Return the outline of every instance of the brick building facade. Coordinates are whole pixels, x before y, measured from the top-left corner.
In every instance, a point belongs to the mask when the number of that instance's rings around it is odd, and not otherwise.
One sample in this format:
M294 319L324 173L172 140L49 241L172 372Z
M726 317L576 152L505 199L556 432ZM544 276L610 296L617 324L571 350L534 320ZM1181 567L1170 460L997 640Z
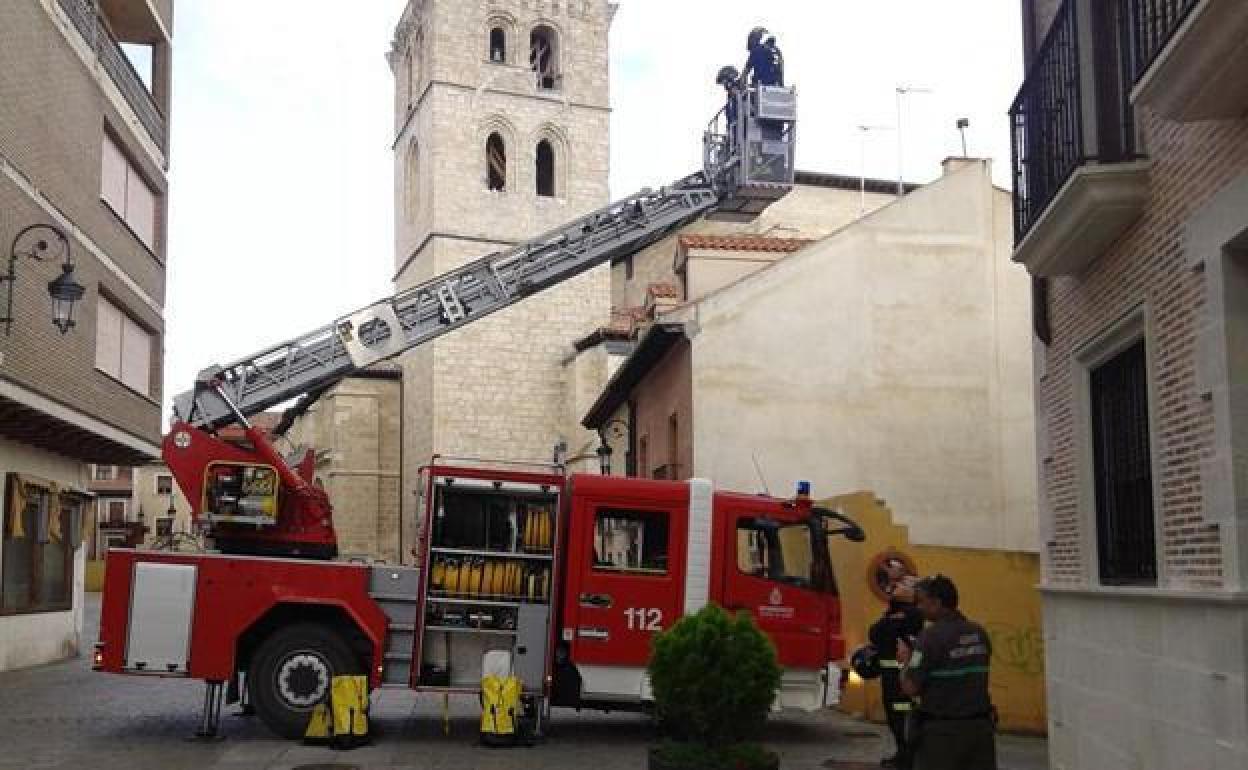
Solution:
M1013 106L1016 246L1014 257L1034 276L1038 467L1052 766L1110 768L1240 767L1248 763L1248 625L1248 507L1245 480L1242 394L1248 386L1244 251L1248 238L1248 16L1248 6L1234 0L1172 0L1158 3L1024 0L1023 15L1028 75Z
M41 262L24 256L15 261L14 281L0 281L0 308L8 309L11 291L12 325L0 339L0 471L4 471L3 544L0 562L0 669L43 662L76 653L80 647L84 536L90 517L85 500L87 463L134 465L159 456L161 373L166 256L168 137L172 15L172 0L21 0L0 6L0 244L28 253L33 245L17 237L29 225L52 225L64 234L76 281L85 291L73 309L75 325L63 334L52 324L48 287L65 258L52 231L33 234L51 244L53 257Z

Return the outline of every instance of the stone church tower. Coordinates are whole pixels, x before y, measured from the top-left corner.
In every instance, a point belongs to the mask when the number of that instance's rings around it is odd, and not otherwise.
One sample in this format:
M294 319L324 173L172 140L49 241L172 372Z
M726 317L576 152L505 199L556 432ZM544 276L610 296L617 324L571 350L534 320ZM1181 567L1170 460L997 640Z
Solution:
M609 107L608 90L608 30L615 7L606 0L410 0L396 29L388 59L394 75L395 289L401 290L489 252L505 248L607 203ZM404 355L403 421L405 510L413 505L417 471L433 454L548 461L557 440L570 440L564 362L573 352L572 343L608 321L610 269L604 266Z

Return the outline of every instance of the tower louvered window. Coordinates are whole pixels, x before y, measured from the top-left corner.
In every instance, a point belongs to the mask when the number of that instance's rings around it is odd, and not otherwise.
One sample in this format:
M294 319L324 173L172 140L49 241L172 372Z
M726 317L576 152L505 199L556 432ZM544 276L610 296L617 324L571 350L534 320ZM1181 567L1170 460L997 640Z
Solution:
M498 133L490 133L486 143L487 167L487 189L494 191L502 191L506 189L507 167L506 149L502 138Z

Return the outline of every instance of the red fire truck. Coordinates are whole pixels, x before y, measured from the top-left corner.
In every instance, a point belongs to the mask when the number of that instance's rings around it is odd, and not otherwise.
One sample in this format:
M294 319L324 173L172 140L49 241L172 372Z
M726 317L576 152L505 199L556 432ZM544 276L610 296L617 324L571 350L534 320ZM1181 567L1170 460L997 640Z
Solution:
M247 417L437 337L606 261L622 259L702 215L749 219L786 192L793 182L794 90L762 86L740 92L739 119L726 134L718 117L705 134L705 169L657 192L644 190L506 251L496 253L232 364L204 369L192 390L175 398L175 420L161 450L213 551L202 553L110 549L94 668L113 673L198 679L207 682L202 732L215 732L221 701L245 697L268 726L282 736L301 736L313 707L327 697L333 675L366 672L372 685L451 693L477 693L485 653L506 650L539 718L550 706L645 708L651 695L645 672L652 635L708 602L750 613L775 643L785 673L777 704L815 708L836 700L844 643L827 538L839 534L861 540L861 531L845 517L813 506L805 489L789 500L715 490L709 480L665 481L565 473L562 467L438 459L421 470L419 566L339 562L329 497L314 481L312 454L287 461ZM216 433L222 426L241 424L250 445L229 444Z

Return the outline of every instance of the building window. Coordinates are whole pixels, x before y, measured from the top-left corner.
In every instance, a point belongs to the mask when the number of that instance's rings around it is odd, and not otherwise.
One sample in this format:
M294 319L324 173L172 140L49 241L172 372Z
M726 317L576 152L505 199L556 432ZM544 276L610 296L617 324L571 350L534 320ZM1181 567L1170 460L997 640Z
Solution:
M502 191L506 189L507 167L506 150L503 138L496 132L492 132L486 142L487 170L487 189L494 191Z
M101 198L111 209L150 250L155 251L155 226L157 206L157 196L111 137L106 132L103 137L101 183Z
M156 495L170 495L173 491L173 480L171 475L156 475Z
M405 104L407 109L410 110L413 104L415 88L415 73L413 61L413 55L410 47L404 56L404 70L402 78L405 83Z
M94 478L98 481L106 481L114 479L114 470L113 466L107 465L98 465L95 467Z
M101 296L97 305L96 352L96 368L143 395L150 395L153 336L110 301Z
M504 29L500 26L496 26L490 29L489 38L489 60L494 63L506 63L506 34Z
M536 195L543 197L554 197L556 193L555 174L555 154L551 143L544 139L538 142L536 149Z
M1149 430L1146 353L1144 340L1140 339L1118 354L1090 371L1090 398L1095 488L1097 545L1100 581L1104 584L1156 584L1157 573L1154 524L1154 508Z
M680 448L679 441L679 419L677 413L673 413L669 416L668 425L668 460L669 464L678 464L680 459L679 452Z
M625 259L625 279L631 281L634 277L634 263L633 254L630 253Z
M126 518L126 502L123 500L108 500L106 510L107 516L106 520L109 524L119 526L124 525Z
M405 198L407 214L409 221L415 221L419 213L420 197L420 166L419 145L414 140L409 147L405 173Z
M75 496L51 493L48 487L28 483L16 474L8 474L4 504L3 539L0 574L0 614L58 611L70 609L73 583L73 552L76 547L81 501Z
M168 517L162 517L156 519L156 535L159 537L167 537L172 535L172 531L173 519Z
M637 475L644 478L649 476L651 469L649 463L648 440L648 435L639 437L638 444L638 464Z
M599 571L628 572L652 574L666 574L668 569L668 533L669 521L667 512L600 509L596 513L594 547L594 569Z
M537 87L544 90L552 90L559 87L560 77L558 66L557 33L548 26L540 26L533 29L530 36L530 65L535 75Z

